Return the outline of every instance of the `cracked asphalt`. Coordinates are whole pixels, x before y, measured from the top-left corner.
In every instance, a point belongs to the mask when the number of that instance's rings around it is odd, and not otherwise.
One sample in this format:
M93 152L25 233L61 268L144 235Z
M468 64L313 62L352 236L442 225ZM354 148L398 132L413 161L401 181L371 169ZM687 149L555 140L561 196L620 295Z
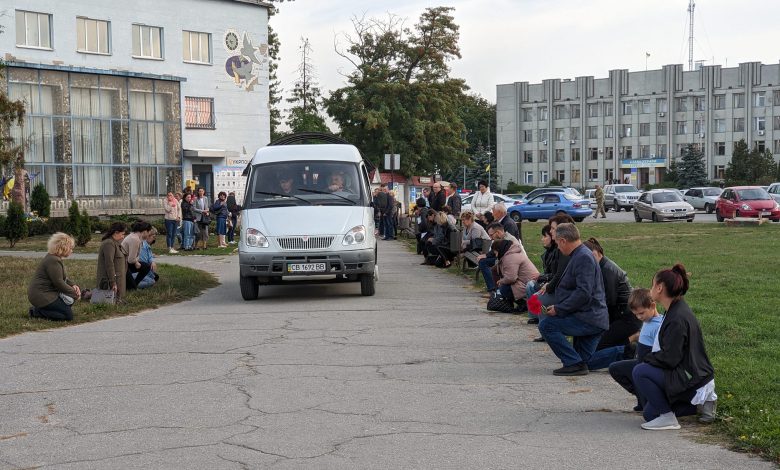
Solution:
M261 288L259 301L242 302L239 291L237 257L162 257L158 261L182 264L214 272L223 284L190 301L122 318L0 339L0 469L42 468L51 469L118 468L122 469L377 468L482 468L771 469L773 464L711 444L697 424L686 420L681 431L652 432L640 430L641 416L630 411L634 402L604 371L577 378L554 377L550 371L560 365L545 345L531 342L538 332L520 316L486 313L483 300L466 281L425 265L396 242L380 242L381 279L375 297L361 297L358 284L298 285Z

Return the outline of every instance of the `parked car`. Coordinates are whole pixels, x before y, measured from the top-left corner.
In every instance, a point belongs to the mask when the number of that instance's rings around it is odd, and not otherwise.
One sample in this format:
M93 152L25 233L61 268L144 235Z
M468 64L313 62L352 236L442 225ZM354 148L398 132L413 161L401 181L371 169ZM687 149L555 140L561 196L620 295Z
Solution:
M710 214L714 212L717 201L723 191L723 189L716 187L694 187L686 191L684 195L684 200L693 206L696 210L703 210Z
M717 202L715 211L717 221L722 222L725 218L740 217L761 217L768 218L775 222L780 221L780 206L778 202L773 199L768 192L759 186L737 186L725 188Z
M495 203L502 202L508 207L521 203L520 199L514 199L502 194L493 193L493 199ZM476 193L472 193L462 199L462 207L461 211L471 210L471 202Z
M780 182L776 182L776 183L771 184L768 188L767 192L779 203L780 203Z
M605 200L605 209L613 208L618 213L622 207L627 212L631 211L634 203L642 194L636 187L630 184L614 184L604 186Z
M512 199L517 200L521 200L527 195L524 193L517 193L513 194L506 194L506 196Z
M544 194L540 194L523 204L515 205L508 208L508 214L515 222L525 219L533 222L539 219L546 219L558 213L565 213L571 216L575 221L580 222L586 217L591 215L593 211L590 209L588 201L581 196L572 194L565 192L549 192Z
M526 194L522 201L524 203L526 203L537 196L541 194L552 193L554 192L559 193L566 193L582 198L582 196L577 189L571 187L555 186L549 186L545 187L537 188Z
M684 201L678 192L672 189L656 189L642 193L633 206L634 217L636 222L641 222L644 218L653 221L651 222L682 220L689 222L693 222L695 215L694 207L690 204Z
M595 189L587 189L584 196L589 202L589 206L592 210L597 208L597 203L595 197Z

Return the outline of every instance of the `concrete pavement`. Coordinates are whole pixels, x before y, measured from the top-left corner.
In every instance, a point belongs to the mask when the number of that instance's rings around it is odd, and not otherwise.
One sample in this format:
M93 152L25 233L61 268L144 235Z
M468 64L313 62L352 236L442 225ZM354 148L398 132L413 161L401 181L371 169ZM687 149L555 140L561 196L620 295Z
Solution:
M358 284L262 287L260 301L244 302L239 296L237 257L163 257L160 262L172 261L215 272L224 284L191 301L127 317L0 339L0 469L31 468L348 468L656 468L769 469L775 465L713 445L697 443L698 426L686 421L682 431L653 432L640 430L641 416L629 411L634 401L603 372L570 379L550 375L559 364L545 345L529 341L538 333L519 316L486 313L483 300L464 281L430 266L423 266L397 242L380 242L381 278L376 297L360 297Z

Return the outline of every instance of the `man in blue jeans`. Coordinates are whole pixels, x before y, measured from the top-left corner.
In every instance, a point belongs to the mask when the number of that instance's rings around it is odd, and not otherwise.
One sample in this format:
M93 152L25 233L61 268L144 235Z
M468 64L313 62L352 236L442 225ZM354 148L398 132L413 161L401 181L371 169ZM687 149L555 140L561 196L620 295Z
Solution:
M587 363L595 351L602 333L609 328L609 320L602 277L599 266L590 250L581 243L579 231L571 222L557 225L555 240L561 253L569 257L569 263L555 291L555 303L547 307L546 317L540 320L539 331L550 347L563 364L561 368L554 370L552 374L562 376L588 375ZM573 344L567 340L567 336L573 336Z

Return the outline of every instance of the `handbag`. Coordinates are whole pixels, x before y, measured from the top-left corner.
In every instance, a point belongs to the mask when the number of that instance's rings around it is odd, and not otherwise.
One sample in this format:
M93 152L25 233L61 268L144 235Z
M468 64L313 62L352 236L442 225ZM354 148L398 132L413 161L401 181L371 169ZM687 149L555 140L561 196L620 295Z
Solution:
M211 223L211 217L212 216L203 214L201 217L201 219L199 222L200 224L207 225Z
M116 302L116 292L112 289L100 289L96 288L91 291L91 297L90 302L93 304L103 304L114 305Z
M490 311L494 311L504 313L511 313L513 310L513 306L511 302L507 299L502 296L499 291L495 291L488 301L487 304L487 309Z

